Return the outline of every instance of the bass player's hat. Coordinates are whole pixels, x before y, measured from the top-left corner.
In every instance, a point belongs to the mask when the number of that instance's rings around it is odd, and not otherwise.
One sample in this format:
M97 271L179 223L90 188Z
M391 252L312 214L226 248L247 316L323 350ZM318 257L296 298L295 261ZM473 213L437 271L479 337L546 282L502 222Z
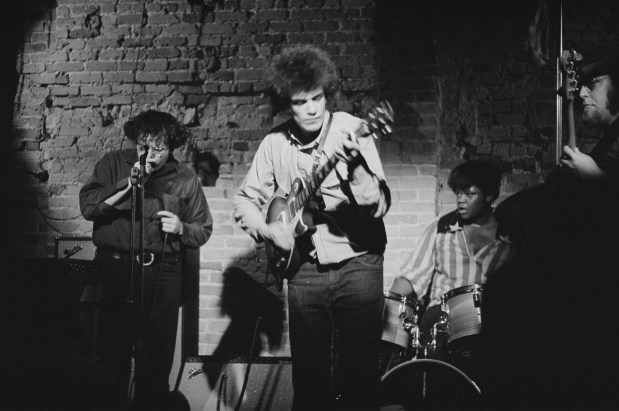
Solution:
M588 84L595 78L604 75L619 75L619 49L599 47L582 53L583 57L583 66L580 73L580 82L583 84Z

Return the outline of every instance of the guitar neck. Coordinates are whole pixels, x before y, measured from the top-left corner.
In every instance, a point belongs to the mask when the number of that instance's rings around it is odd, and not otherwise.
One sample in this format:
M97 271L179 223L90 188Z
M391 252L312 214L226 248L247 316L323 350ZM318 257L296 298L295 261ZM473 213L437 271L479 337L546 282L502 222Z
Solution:
M326 177L334 168L338 161L337 157L333 156L321 167L316 170L308 181L306 181L306 185L303 190L296 195L293 202L291 204L294 208L293 210L289 210L291 215L295 215L300 210L307 205L313 193L315 193Z
M576 146L576 134L574 117L573 104L573 100L568 100L567 109L568 133L568 144L571 149L574 149Z

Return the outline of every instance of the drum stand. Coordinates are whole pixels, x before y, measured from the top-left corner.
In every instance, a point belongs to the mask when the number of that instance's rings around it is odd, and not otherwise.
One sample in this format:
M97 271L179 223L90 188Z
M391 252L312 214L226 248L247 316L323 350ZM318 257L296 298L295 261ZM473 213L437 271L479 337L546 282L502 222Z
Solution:
M438 338L439 334L447 335L449 330L447 314L443 308L439 321L438 321L432 326L431 333L431 340L428 344L424 344L421 340L421 330L419 322L419 317L416 312L412 318L408 317L402 318L402 326L407 333L411 335L410 348L413 355L408 359L419 358L427 358L429 352L435 352L438 345Z

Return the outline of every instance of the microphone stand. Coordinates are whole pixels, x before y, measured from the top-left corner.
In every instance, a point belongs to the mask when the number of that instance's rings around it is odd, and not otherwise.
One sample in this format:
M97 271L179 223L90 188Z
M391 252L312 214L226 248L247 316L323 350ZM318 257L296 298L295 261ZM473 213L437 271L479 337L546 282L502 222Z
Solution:
M139 319L138 328L140 332L135 345L139 344L142 337L143 288L144 266L144 200L146 167L146 159L148 155L149 145L144 145L145 151L139 158L139 167L132 167L130 177L132 185L131 219L130 226L130 254L131 262L130 285L130 294L127 302L130 308L128 337L133 344L134 326L133 322L135 298L134 281L136 274L136 263L139 264L140 302L140 307L137 318ZM138 213L140 220L139 245L138 255L136 259L135 234L135 225ZM129 401L131 393L130 389L127 398ZM137 349L139 347L134 347L134 354Z

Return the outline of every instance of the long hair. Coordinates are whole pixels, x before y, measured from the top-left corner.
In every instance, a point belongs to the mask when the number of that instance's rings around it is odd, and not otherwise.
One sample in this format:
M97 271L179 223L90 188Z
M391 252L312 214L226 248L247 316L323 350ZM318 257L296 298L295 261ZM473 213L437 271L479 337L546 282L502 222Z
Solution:
M284 49L281 54L275 57L268 68L267 75L270 86L269 94L275 111L282 111L289 108L291 96L296 93L310 91L317 88L322 87L327 99L334 95L337 89L339 80L336 67L332 60L326 52L314 46L308 45L302 45Z
M165 143L171 151L184 144L188 139L190 132L171 115L163 112L152 110L148 110L137 115L126 122L123 128L127 138L133 141L136 141L149 135L153 137L157 143Z

